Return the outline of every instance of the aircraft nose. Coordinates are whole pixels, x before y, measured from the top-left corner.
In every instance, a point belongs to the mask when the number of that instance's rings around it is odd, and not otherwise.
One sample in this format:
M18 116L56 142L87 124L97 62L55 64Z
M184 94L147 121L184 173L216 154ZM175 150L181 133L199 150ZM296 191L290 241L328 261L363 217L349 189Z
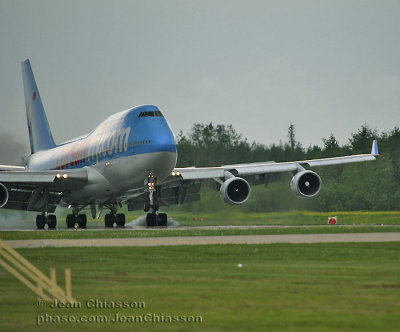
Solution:
M167 151L176 152L177 150L177 146L174 135L173 134L169 127L165 128L162 128L165 130L159 130L159 131L155 133L153 143L157 146L159 147L160 151Z
M136 125L134 131L139 141L144 139L146 141L150 140L148 147L152 152L161 151L177 152L176 140L171 128L161 112L156 106L149 105L143 106L135 113L136 119Z

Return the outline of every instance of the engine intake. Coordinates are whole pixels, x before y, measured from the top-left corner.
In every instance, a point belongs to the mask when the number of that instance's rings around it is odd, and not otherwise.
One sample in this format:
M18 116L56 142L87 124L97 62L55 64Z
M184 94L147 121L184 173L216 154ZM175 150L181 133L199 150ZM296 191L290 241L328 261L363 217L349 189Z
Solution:
M9 198L9 193L7 188L1 182L0 184L0 208L4 207L7 203Z
M290 184L292 192L299 197L307 198L312 197L318 194L320 190L321 186L321 179L317 173L310 171L306 170L297 173L292 179Z
M248 182L242 178L238 177L232 177L224 181L220 189L220 195L222 200L229 204L234 205L241 204L247 201L250 195L251 188Z

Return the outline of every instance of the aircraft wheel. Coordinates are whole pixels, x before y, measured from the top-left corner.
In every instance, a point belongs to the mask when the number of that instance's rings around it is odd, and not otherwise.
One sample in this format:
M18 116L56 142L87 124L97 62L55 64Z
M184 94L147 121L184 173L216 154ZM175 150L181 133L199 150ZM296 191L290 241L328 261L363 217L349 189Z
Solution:
M157 222L158 226L165 227L167 226L167 215L164 213L159 213L157 217Z
M57 220L56 216L54 215L48 215L47 220L49 230L50 229L54 229L56 228Z
M149 227L153 227L157 225L157 217L155 213L148 213L146 217L146 226Z
M112 228L114 224L114 219L112 214L106 214L105 217L105 227Z
M75 216L72 214L68 214L66 218L67 229L68 228L74 228L76 220L75 221Z
M86 228L87 221L87 217L86 214L79 214L77 220L79 228Z
M125 215L123 214L117 214L116 217L116 223L118 227L124 227L125 225Z
M46 223L46 219L45 216L41 215L37 215L36 218L36 223L37 229L44 229Z

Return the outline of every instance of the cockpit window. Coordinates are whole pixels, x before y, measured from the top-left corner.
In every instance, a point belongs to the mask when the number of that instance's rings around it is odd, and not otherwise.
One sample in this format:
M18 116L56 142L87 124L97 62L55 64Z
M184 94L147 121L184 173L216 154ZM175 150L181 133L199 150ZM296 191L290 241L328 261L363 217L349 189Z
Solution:
M146 112L141 112L138 117L138 118L145 117L163 117L162 113L159 111L144 111Z

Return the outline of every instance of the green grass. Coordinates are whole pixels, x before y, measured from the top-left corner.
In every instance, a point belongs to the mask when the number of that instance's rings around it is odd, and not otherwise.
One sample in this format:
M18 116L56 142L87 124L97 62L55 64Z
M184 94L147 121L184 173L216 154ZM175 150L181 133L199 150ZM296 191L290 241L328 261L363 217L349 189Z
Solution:
M82 331L162 330L179 331L196 330L219 331L224 330L251 331L397 331L400 324L400 243L360 243L356 244L320 244L298 245L283 244L265 245L235 245L185 246L141 248L57 248L23 249L17 250L43 271L48 271L50 267L56 267L58 280L62 279L63 268L71 267L73 294L82 304L82 309L53 309L46 306L37 306L36 296L4 270L0 268L0 331L13 331L73 330ZM73 323L36 325L37 316L50 315L54 316L111 315L117 314L129 316L150 313L172 315L202 316L202 323L144 323L140 324L118 323ZM88 299L115 301L144 301L145 309L100 309L86 308L85 303ZM238 268L237 263L243 264L243 268Z
M242 212L232 208L225 211L202 213L174 212L168 213L182 225L259 225L326 225L329 217L337 216L339 224L345 225L354 224L358 225L365 224L383 224L387 225L400 224L400 211L362 211L340 212L320 212L300 211L278 212L262 213Z
M337 216L339 225L400 225L400 211L362 211L322 212L300 211L274 212L265 213L245 212L241 211L236 207L227 206L226 209L214 212L210 211L199 213L181 211L177 208L164 211L182 226L208 226L219 225L223 226L234 225L242 226L253 225L327 225L328 217ZM0 215L0 228L35 228L35 213L21 214L11 217L6 210L4 215ZM88 218L88 227L104 226L104 221L102 217L98 220L93 220L90 216L90 212L86 211ZM123 211L127 214L126 219L128 223L145 214ZM65 211L58 216L58 225L65 228Z
M34 239L80 238L110 238L175 236L250 235L285 234L321 233L366 232L400 232L400 211L370 212L365 211L349 212L310 212L306 211L278 212L265 214L261 213L243 213L236 211L223 214L217 213L209 213L200 215L178 212L169 214L183 226L237 226L256 225L271 226L263 229L221 229L217 230L197 229L177 230L172 228L168 229L145 230L133 229L114 229L94 230L89 228L103 226L103 221L88 219L88 229L84 230L35 231L31 232L19 231L0 231L0 238L7 240ZM338 216L338 226L327 225L327 219L332 216ZM24 221L24 227L34 229L34 221ZM127 217L128 222L138 217L132 214ZM64 221L59 218L59 225L64 226ZM292 226L289 228L281 228L273 226ZM309 227L295 227L300 225Z
M384 232L400 232L400 226L361 226L357 225L353 226L331 226L323 226L295 227L285 228L276 227L245 229L185 229L180 230L168 229L152 229L144 230L126 229L104 230L70 230L48 231L44 230L38 231L0 231L0 239L7 240L49 239L75 239L104 238L161 237L184 236L211 236L234 235L266 235L289 234L310 234L333 233L361 233Z

